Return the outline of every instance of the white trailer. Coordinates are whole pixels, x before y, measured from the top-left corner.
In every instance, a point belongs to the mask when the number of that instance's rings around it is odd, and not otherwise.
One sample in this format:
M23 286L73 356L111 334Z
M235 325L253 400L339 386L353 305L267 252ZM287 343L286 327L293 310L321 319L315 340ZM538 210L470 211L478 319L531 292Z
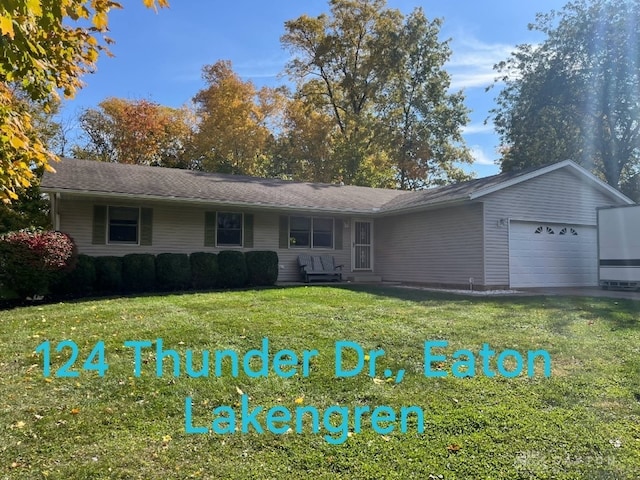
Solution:
M640 289L640 204L618 207L605 207L597 209L599 276L599 285L603 288Z

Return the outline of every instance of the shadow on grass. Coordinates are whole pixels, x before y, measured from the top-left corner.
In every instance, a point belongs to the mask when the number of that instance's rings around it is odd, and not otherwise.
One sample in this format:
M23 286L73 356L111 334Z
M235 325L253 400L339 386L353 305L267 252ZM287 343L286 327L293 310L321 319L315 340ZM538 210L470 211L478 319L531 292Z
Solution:
M232 289L187 290L173 291L143 292L105 292L88 295L48 295L41 299L35 301L17 298L4 298L0 297L0 311L18 308L48 305L61 303L78 304L103 300L124 299L149 298L171 296L185 296L197 294L233 292L281 289L295 288L297 286L248 286L244 288Z
M553 310L560 312L577 312L580 317L588 321L600 320L609 323L612 329L627 329L640 330L640 304L633 300L587 297L549 296L542 295L536 296L499 295L485 296L465 295L410 288L401 288L394 286L333 283L318 283L313 285L305 284L298 284L252 287L232 290L226 289L171 291L140 293L122 293L108 292L103 294L88 296L48 296L39 301L0 298L0 310L8 310L21 307L38 306L63 302L75 304L103 300L126 298L150 298L171 295L183 296L197 294L267 290L285 290L305 288L334 288L421 304L433 302L451 302L452 308L463 308L465 304L484 304L502 308L506 312L500 316L508 320L528 313L532 308ZM564 333L574 320L572 315L558 315L557 320L551 327L559 333Z
M427 290L371 285L350 285L340 284L328 286L379 296L394 298L405 301L421 303L436 301L449 301L461 303L472 302L476 304L488 304L504 307L509 311L503 317L514 317L521 311L525 311L532 308L554 310L561 312L578 312L580 317L588 321L600 320L609 323L612 329L627 329L640 330L640 303L634 300L618 299L602 297L589 297L542 295L531 296L505 295L481 296L457 294ZM573 320L570 315L559 315L552 328L560 333L566 331Z

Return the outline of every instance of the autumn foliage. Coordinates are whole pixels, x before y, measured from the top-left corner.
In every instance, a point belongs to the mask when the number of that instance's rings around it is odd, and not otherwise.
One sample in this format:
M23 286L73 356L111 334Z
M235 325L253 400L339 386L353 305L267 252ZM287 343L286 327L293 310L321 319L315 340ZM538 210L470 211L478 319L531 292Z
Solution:
M53 231L29 230L14 231L0 236L0 281L23 297L47 292L49 284L59 272L72 268L76 259L76 252L73 240L66 234Z
M85 110L80 117L80 124L88 139L87 145L74 149L74 155L79 158L122 163L187 168L191 167L191 151L192 137L195 127L195 117L187 107L178 109L160 105L148 100L129 100L118 98L107 98L99 104L99 108Z
M46 102L58 96L58 91L71 98L82 85L81 77L94 69L100 52L105 51L110 39L104 35L107 31L109 11L122 5L110 0L3 0L0 4L0 200L6 203L17 198L16 190L28 187L34 179L34 166L51 170L50 163L56 159L39 136L29 113L19 108L16 90L24 91L30 99L37 102ZM167 0L142 0L147 7L168 6Z

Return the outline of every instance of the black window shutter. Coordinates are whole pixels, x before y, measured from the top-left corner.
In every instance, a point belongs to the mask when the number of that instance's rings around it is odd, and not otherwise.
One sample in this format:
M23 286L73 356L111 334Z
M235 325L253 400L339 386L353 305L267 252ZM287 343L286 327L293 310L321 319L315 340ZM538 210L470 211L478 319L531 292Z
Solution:
M337 217L334 221L334 226L335 230L334 235L334 248L337 250L343 250L343 219Z
M216 237L216 212L205 212L204 238L204 245L207 246L214 247L216 243L215 241Z
M289 245L289 220L288 216L279 216L279 249L288 249Z
M152 245L153 231L153 209L149 208L142 208L140 218L140 245Z
M92 240L92 244L97 245L104 245L106 241L107 219L107 207L105 206L94 205L93 210L93 219Z
M243 214L244 220L244 248L253 248L254 244L254 238L253 240L254 233L254 229L253 222L254 218L253 214Z

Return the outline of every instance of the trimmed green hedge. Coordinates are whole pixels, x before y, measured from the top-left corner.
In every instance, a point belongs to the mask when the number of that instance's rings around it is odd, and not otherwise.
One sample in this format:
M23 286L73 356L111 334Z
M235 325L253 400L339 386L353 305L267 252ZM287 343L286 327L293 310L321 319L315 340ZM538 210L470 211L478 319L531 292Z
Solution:
M155 255L149 254L129 254L122 257L110 256L92 257L79 254L76 269L65 273L53 286L56 294L88 295L93 293L104 294L151 292L156 291L176 291L193 289L240 288L248 285L259 286L275 285L278 275L278 257L275 251L253 251L244 253L236 250L226 250L217 254L208 252L195 252L190 255L169 253Z
M245 255L248 273L248 283L255 286L270 286L276 283L278 275L278 256L276 252L272 251L248 251Z
M81 253L77 258L77 262L75 268L62 277L56 284L52 286L54 293L62 294L89 295L93 292L96 287L97 274L96 273L95 258Z
M225 251L221 251L218 255L219 279L219 286L226 288L239 288L247 285L248 281L248 274L245 256L242 251L229 250Z
M158 290L168 291L181 290L186 290L190 288L192 283L191 264L188 254L163 253L156 256L156 283Z
M121 291L123 286L122 273L122 257L112 256L103 256L101 257L95 257L96 285L96 291L103 293L116 293Z
M149 292L154 291L156 282L155 256L151 254L128 254L123 257L122 262L122 277L124 290L128 292Z
M191 272L193 289L211 289L217 286L219 276L218 261L217 254L208 252L195 252L190 255Z

